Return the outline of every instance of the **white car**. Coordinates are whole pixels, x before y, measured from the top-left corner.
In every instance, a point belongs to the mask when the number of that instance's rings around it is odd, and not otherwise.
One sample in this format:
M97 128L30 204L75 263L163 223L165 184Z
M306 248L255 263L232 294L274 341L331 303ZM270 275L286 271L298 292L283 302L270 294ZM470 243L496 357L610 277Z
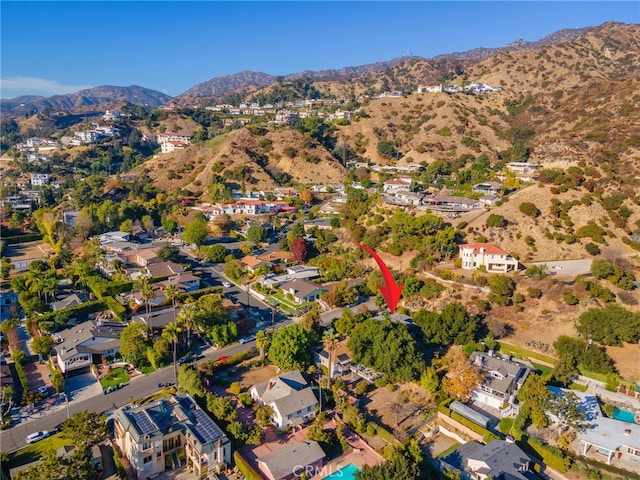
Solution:
M47 387L45 386L40 386L42 387L38 387L37 392L42 396L48 396L48 394L49 392Z
M226 282L222 282L223 287L228 288L232 287L231 286L231 283L224 281Z
M248 343L256 339L256 337L255 335L251 335L249 336L243 337L239 339L239 343L242 344Z
M49 432L45 430L46 431L41 431L31 434L26 437L26 442L27 444L31 444L41 440L49 436Z

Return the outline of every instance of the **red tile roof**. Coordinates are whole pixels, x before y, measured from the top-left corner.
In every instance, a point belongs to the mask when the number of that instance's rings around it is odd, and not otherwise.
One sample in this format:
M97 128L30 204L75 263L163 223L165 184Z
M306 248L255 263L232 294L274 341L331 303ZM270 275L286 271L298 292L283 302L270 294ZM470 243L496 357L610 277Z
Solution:
M467 244L462 244L458 246L461 250L464 248L473 248L475 253L480 253L480 249L484 249L484 253L488 254L499 255L504 255L509 256L509 253L494 245L485 243L471 243Z

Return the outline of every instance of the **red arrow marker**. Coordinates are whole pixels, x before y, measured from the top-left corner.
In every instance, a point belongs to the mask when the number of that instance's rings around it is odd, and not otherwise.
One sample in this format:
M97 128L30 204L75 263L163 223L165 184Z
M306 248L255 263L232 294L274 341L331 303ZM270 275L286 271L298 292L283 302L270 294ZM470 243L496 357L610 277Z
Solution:
M385 284L378 287L386 302L392 314L395 313L396 308L400 298L404 285L400 284L401 285L396 284L393 276L389 269L384 262L373 250L366 246L359 244L355 244L359 247L370 253L377 263L381 271Z

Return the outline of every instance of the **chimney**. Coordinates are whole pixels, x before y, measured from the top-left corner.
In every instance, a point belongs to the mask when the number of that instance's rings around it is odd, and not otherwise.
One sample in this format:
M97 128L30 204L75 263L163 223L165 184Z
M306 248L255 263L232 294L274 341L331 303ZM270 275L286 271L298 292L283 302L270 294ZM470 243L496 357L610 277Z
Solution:
M485 249L483 248L485 247L480 247L479 251L482 255L483 254Z

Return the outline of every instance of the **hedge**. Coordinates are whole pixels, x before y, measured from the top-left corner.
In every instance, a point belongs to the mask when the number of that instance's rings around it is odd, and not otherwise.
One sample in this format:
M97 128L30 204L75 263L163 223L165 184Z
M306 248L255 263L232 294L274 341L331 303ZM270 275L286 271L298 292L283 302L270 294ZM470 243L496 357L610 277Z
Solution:
M29 391L29 386L27 378L22 365L20 362L15 362L14 364L16 372L19 378L21 384L25 392Z
M42 240L44 234L38 233L29 234L14 236L3 237L2 240L6 245L16 244L34 241L38 240Z
M60 310L46 313L36 318L39 323L47 321L62 325L66 324L70 319L75 317L81 320L86 319L89 314L109 309L113 312L117 319L123 322L126 318L126 309L121 305L112 297L108 296L100 300L94 300Z
M567 471L570 465L570 459L564 455L562 451L555 447L544 444L539 439L532 437L526 438L526 444L541 457L543 463L556 470L563 473Z
M446 406L452 402L452 399L448 399L437 406L438 411L455 420L477 433L483 436L484 443L489 443L500 438L497 435L483 427L469 420L456 412L453 411Z
M452 412L450 417L455 420L479 434L483 436L483 439L486 445L487 444L500 438L497 435L483 427L471 421L456 412Z
M131 291L134 287L135 282L130 280L124 281L113 281L107 280L98 275L91 275L86 278L85 282L88 288L92 291L96 298L101 299L108 296L114 297L122 293Z
M234 453L234 458L235 464L247 480L261 480L262 478L259 474L244 458L237 450Z
M215 286L213 287L209 287L190 292L179 294L176 296L177 300L182 301L186 299L192 298L193 299L197 299L205 295L212 294L220 294L223 292L223 288L219 286Z

